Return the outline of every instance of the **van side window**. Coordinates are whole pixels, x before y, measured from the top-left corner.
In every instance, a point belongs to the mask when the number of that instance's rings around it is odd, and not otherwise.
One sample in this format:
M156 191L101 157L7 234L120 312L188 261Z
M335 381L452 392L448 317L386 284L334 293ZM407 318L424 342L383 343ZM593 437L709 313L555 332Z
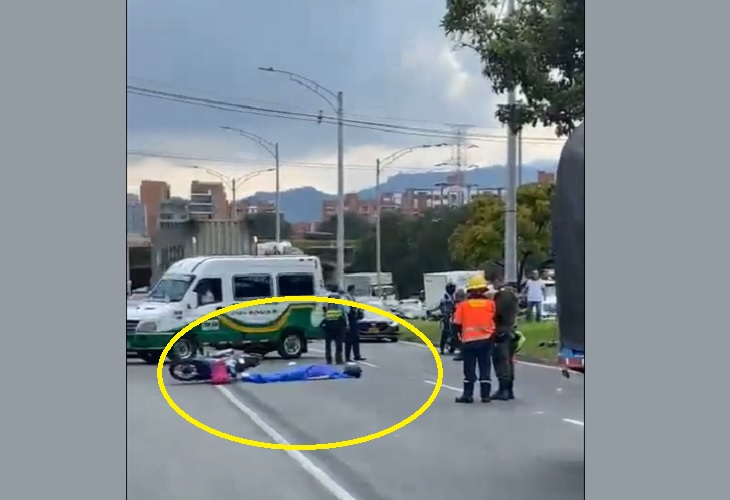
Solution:
M203 278L197 284L194 291L198 294L199 300L199 304L202 305L218 303L222 302L223 298L222 293L222 280L219 278Z
M307 273L292 273L290 274L280 274L277 278L279 296L311 296L315 295L314 277L313 274Z
M252 299L270 297L272 296L272 280L270 275L257 274L259 275L241 275L233 277L233 297L235 301L244 301Z

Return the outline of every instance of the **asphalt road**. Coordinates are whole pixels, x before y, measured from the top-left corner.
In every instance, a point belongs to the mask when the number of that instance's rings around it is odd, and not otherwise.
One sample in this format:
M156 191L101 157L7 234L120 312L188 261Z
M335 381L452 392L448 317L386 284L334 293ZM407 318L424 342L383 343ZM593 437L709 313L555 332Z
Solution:
M444 386L434 404L416 421L393 434L371 442L342 449L294 453L253 448L221 440L188 424L169 408L157 388L153 367L128 362L128 499L137 500L214 498L219 500L246 498L372 500L420 500L449 498L489 498L493 500L575 500L584 498L583 386L579 383L564 380L556 369L520 364L517 373L517 401L456 406L453 401L461 384L460 363L444 357ZM250 439L272 442L271 431L290 443L320 443L355 438L381 430L406 418L427 400L436 379L436 368L430 352L421 344L363 344L363 353L367 358L362 379L264 385L232 384L222 390L208 385L168 385L169 393L176 403L193 417L217 429ZM288 366L283 360L268 360L257 370L272 371ZM298 364L320 362L320 346L314 345L310 354Z

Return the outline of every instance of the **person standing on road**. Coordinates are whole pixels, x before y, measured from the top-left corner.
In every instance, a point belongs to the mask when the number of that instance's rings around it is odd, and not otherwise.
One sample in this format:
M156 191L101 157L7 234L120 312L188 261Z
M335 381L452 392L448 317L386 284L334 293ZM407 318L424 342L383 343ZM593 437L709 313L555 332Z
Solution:
M455 295L456 287L454 283L448 282L445 288L445 292L441 300L440 300L438 308L441 315L440 322L441 331L440 344L440 353L442 356L445 352L447 344L451 340L453 335L452 326L452 319L455 308ZM449 353L453 355L453 341L450 346Z
M325 307L325 317L321 326L325 334L325 356L327 364L332 364L332 345L334 342L335 348L335 364L343 364L343 346L344 336L348 325L347 320L347 311L344 305L332 303L327 303ZM331 294L328 298L341 298L336 294Z
M356 361L364 361L367 359L361 356L360 347L359 321L363 316L362 309L354 307L347 307L347 313L348 327L345 336L345 358L346 362L350 362L354 359ZM356 303L354 294L355 292L355 285L349 285L345 299Z
M540 322L542 318L542 308L545 297L545 282L540 277L537 270L531 272L530 278L525 282L525 289L527 301L527 320L531 322L534 312L536 321Z
M494 318L495 326L494 344L492 352L492 359L499 386L497 391L491 395L492 399L504 401L514 399L513 387L514 383L514 365L513 361L516 331L516 320L519 307L519 297L514 289L503 285L501 279L493 279L494 290L492 294L495 305L495 314Z
M458 328L453 322L453 317L452 315L451 329L452 335L451 340L452 344L452 348L456 353L453 359L456 361L463 361L463 357L461 349L461 344L457 332ZM466 292L462 289L457 289L454 295L455 303L455 309L462 302L466 299Z
M470 278L466 288L467 298L456 307L453 320L459 334L462 347L464 379L462 396L456 398L456 403L472 403L475 383L479 379L481 402L491 402L491 362L492 340L495 329L494 319L495 313L495 304L493 300L486 297L488 286L486 279L482 276L475 276Z

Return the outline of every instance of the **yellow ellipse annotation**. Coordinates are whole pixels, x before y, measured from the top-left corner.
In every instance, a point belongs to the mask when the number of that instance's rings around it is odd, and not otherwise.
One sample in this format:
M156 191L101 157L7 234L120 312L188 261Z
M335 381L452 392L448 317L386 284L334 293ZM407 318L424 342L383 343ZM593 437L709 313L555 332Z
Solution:
M157 379L160 390L165 400L176 413L189 423L202 430L222 439L254 447L277 450L288 450L309 451L342 448L368 442L388 435L408 425L424 414L427 409L432 405L441 389L443 381L443 365L440 357L435 347L426 336L411 324L389 312L370 305L342 299L312 296L291 296L289 297L276 297L253 300L236 304L219 309L201 317L188 324L171 339L162 352L157 368ZM308 444L287 444L271 443L247 439L226 433L208 426L192 417L179 407L170 396L165 386L163 376L164 362L174 343L194 327L223 314L247 307L284 302L302 302L333 303L363 309L394 321L411 331L423 341L434 357L437 369L437 379L433 390L426 402L412 414L396 424L377 432L357 438L330 443Z

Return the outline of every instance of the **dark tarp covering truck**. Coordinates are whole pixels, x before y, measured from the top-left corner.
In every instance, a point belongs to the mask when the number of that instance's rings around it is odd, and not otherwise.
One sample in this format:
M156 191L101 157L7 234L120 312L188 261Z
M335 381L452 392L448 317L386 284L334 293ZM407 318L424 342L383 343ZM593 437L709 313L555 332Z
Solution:
M558 360L565 376L569 376L570 371L584 372L585 360L585 209L584 205L585 185L585 131L583 122L572 133L563 148L557 170L555 192L552 203L553 247L560 339Z

